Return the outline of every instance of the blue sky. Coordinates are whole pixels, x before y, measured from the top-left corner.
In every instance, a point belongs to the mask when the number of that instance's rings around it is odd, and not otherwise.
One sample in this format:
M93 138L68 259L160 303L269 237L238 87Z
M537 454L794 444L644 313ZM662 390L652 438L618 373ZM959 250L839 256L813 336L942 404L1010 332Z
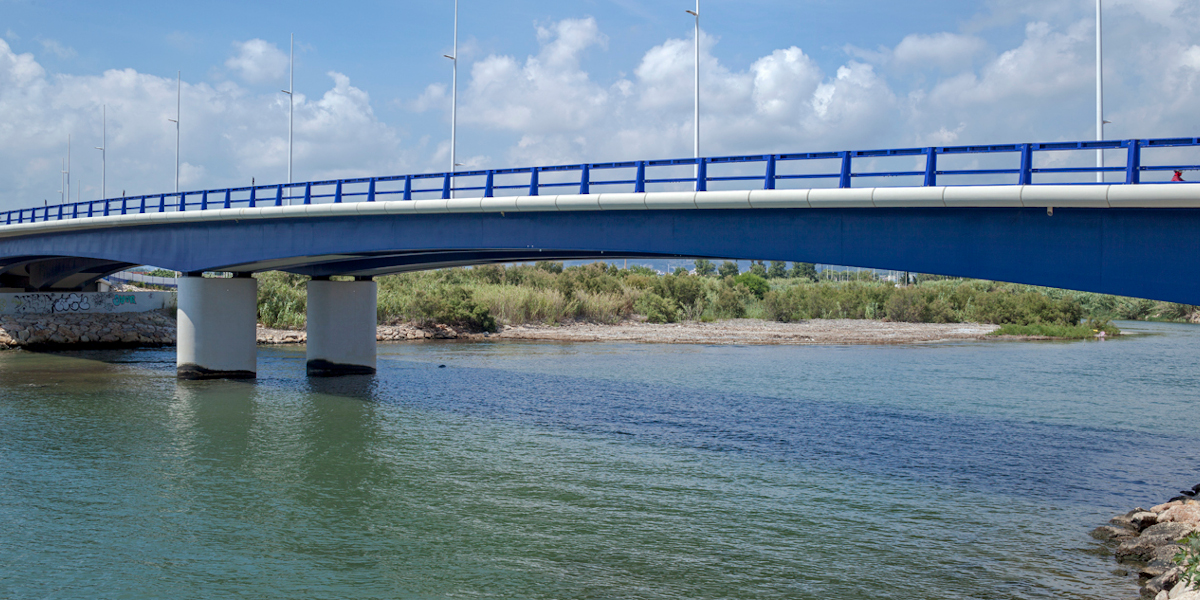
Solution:
M174 176L174 76L183 71L183 188L192 189L283 180L286 176L286 55L289 34L296 33L297 144L295 180L446 169L448 124L452 2L246 3L55 2L0 0L0 207L27 206L59 195L66 134L73 135L72 173L82 198L99 196L99 106L108 105L108 196L171 190ZM905 2L839 1L702 0L703 146L705 155L920 145L1082 139L1094 136L1094 0L919 1ZM596 0L569 3L529 0L491 4L461 0L458 159L474 168L691 155L691 2ZM1106 71L1109 137L1198 135L1200 124L1200 3L1186 0L1106 0Z

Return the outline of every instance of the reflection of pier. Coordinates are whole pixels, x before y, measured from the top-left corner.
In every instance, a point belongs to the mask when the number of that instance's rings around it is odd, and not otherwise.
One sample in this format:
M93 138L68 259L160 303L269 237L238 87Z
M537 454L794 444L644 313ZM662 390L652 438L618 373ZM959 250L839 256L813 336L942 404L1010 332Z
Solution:
M253 377L256 372L257 271L280 270L308 276L308 371L314 375L375 372L376 276L405 271L519 261L683 257L793 261L978 278L1200 304L1200 244L1200 184L1147 182L1158 174L1196 166L1153 164L1148 159L1163 148L1200 147L1200 138L921 148L604 163L320 181L100 200L0 213L0 291L81 291L106 275L148 263L179 271L178 374L184 378ZM1122 151L1126 165L1106 168L1070 166L1071 152L1091 158L1096 150ZM1124 176L1120 183L1100 184L1078 181L1099 172ZM854 187L863 180L908 183L908 187Z

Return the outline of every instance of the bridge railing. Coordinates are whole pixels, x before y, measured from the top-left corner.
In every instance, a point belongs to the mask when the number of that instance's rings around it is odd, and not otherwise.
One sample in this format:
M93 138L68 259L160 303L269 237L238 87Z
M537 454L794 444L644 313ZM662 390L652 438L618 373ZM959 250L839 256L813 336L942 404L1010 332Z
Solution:
M301 204L394 200L412 200L429 194L446 200L465 192L471 197L492 197L517 192L521 195L538 196L545 190L580 194L647 191L647 186L687 186L697 191L707 191L710 184L747 190L743 182L753 182L754 189L772 189L789 180L825 180L842 188L851 188L855 178L919 178L924 186L939 186L939 178L950 176L996 177L1016 175L1014 184L1035 185L1035 175L1059 175L1097 173L1124 173L1124 181L1106 184L1141 184L1142 173L1181 170L1200 170L1200 165L1144 165L1143 154L1146 149L1200 147L1200 138L1165 138L1155 139L926 147L878 150L793 153L633 161L416 174L263 185L123 197L21 209L0 212L0 225L105 216ZM1124 151L1126 158L1124 166L1104 167L1034 167L1036 154L1069 151ZM1018 167L949 169L939 167L939 159L994 154L1019 155ZM855 170L856 160L896 158L911 157L924 167L910 170ZM840 167L834 172L784 173L779 165L799 161L836 161ZM710 168L739 167L739 173L722 175L708 172ZM693 167L691 176L678 176L679 167ZM543 174L558 181L542 181ZM757 174L747 170L757 163Z

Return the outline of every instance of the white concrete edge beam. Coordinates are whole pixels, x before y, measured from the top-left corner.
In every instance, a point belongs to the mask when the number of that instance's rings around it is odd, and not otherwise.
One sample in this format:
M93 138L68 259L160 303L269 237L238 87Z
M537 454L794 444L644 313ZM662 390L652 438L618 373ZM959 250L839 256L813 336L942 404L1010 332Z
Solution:
M963 207L994 208L1070 207L1089 208L1200 208L1200 183L1111 185L962 186L676 192L579 194L395 201L360 202L165 212L134 213L7 225L0 225L0 238L49 233L173 223L209 222L277 218L311 218L379 215L570 211L736 209L906 208Z

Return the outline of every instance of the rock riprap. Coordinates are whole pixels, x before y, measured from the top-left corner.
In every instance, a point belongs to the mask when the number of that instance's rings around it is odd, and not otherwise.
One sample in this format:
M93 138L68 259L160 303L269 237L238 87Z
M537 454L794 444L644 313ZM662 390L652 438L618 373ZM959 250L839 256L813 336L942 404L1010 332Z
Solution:
M1179 580L1183 570L1173 559L1182 547L1179 542L1189 535L1200 531L1200 501L1189 499L1177 499L1148 509L1138 508L1113 518L1109 524L1093 529L1092 536L1109 544L1118 562L1130 567L1130 571L1139 575L1143 597L1158 600L1200 600L1200 593Z
M0 347L23 347L28 348L89 345L106 346L155 346L174 345L176 341L176 320L157 312L140 313L102 314L0 315Z

